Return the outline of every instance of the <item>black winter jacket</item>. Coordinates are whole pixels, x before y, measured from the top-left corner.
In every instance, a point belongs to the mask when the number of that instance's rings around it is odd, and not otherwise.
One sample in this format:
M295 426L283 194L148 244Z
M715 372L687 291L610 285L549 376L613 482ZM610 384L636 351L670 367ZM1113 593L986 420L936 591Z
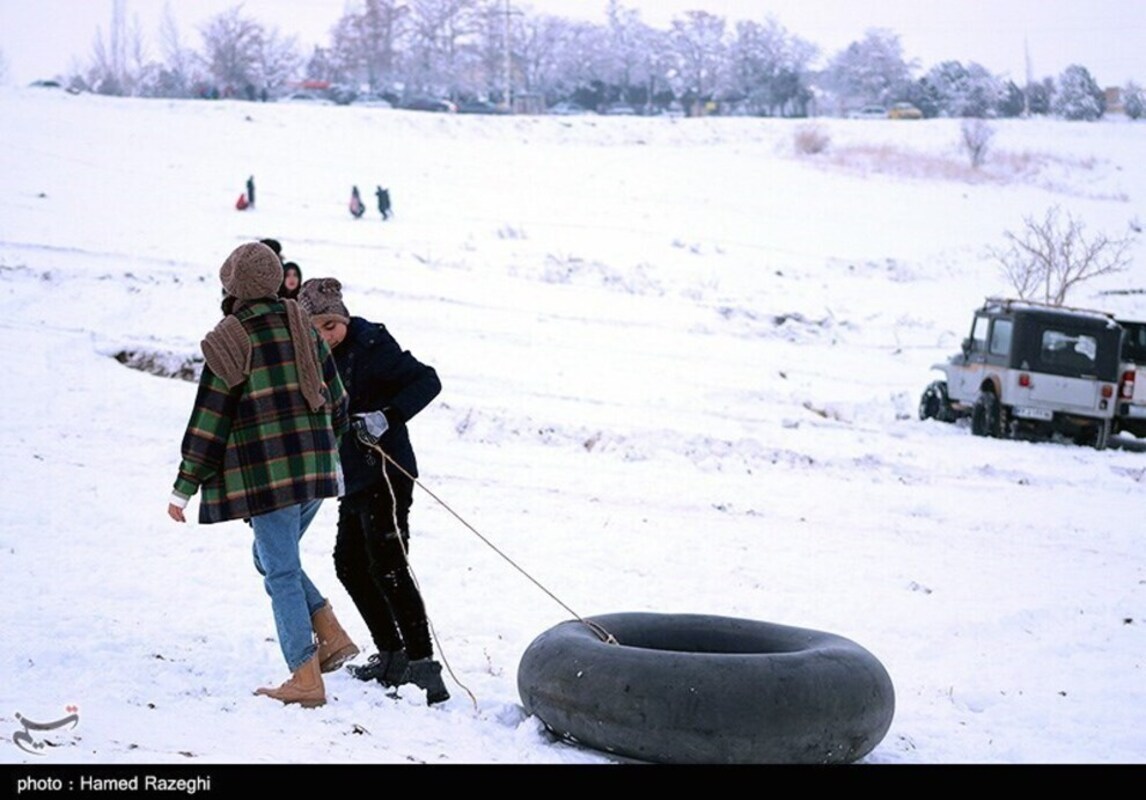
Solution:
M401 348L383 324L370 322L360 317L351 317L346 337L333 351L342 382L349 396L349 410L351 414L380 410L386 414L390 426L379 441L379 446L411 475L417 477L417 466L406 423L430 403L441 391L441 383L435 370ZM340 457L346 485L345 497L349 497L384 480L381 456L361 444L352 433L343 437L340 449Z

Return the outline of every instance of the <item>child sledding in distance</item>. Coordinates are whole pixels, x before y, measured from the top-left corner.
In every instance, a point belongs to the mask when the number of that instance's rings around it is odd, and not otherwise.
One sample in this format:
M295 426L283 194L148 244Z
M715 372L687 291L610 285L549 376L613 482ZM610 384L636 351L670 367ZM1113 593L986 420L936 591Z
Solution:
M378 186L375 193L377 198L379 212L384 220L388 219L392 214L392 210L391 201L388 189Z
M352 187L352 192L349 204L349 208L350 212L356 219L361 217L365 211L365 207L356 185Z
M250 176L246 183L246 190L238 198L235 205L236 209L241 211L250 208L254 208L255 202L255 189L253 176Z

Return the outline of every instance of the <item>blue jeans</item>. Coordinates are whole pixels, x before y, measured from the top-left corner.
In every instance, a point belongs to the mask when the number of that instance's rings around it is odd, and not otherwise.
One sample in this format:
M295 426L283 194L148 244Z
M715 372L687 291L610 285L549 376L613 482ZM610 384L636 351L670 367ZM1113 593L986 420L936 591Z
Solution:
M264 578L264 586L270 598L280 646L289 669L294 672L311 658L317 650L313 635L311 615L325 604L325 600L303 570L301 565L299 542L321 505L321 498L252 517L251 522L254 533L253 551L255 567Z

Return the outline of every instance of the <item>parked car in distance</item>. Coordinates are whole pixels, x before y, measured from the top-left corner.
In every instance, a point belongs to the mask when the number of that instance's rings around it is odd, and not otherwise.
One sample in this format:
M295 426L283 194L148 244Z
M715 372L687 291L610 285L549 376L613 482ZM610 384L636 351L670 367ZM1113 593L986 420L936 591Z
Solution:
M582 115L595 113L575 102L569 101L561 101L550 107L547 113L555 115Z
M923 114L921 110L909 102L899 102L892 105L890 109L887 113L888 118L893 119L903 119L914 120L923 118Z
M617 116L637 116L637 109L626 103L618 102L609 105L605 108L604 115Z
M351 104L362 106L388 109L393 107L393 104L380 94L370 92L357 95L353 100Z
M295 103L310 103L320 105L331 105L331 101L319 95L305 91L298 91L290 94L283 98L285 101Z
M445 99L428 97L413 97L401 105L402 109L447 113L455 113L458 107L451 101Z
M457 103L457 113L462 114L486 114L490 115L503 114L507 113L505 109L487 101L476 100Z
M973 435L1006 438L1049 438L1055 434L1070 436L1078 443L1104 449L1116 424L1123 335L1123 328L1107 313L990 297L974 314L970 335L963 341L962 352L931 368L944 372L945 378L931 383L921 397L919 417L951 422L968 416Z
M876 105L869 105L853 111L848 114L849 119L888 119L888 110L882 106Z

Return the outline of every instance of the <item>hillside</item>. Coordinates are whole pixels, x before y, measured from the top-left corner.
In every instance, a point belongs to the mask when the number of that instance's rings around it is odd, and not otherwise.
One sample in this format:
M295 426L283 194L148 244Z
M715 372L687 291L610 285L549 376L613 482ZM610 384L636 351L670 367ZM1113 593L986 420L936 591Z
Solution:
M896 684L896 719L867 764L1144 762L1146 561L1136 520L1146 463L1137 440L1107 450L974 438L964 426L919 421L915 407L936 363L957 350L983 297L1009 290L984 251L1027 216L1057 205L1102 231L1140 224L1146 183L1139 124L1001 120L984 170L969 169L956 121L818 121L831 142L824 154L801 155L793 145L803 120L474 117L347 107L126 100L21 89L0 92L0 300L3 359L11 371L0 415L0 574L13 607L0 660L0 732L78 706L79 725L56 733L42 758L0 736L0 763L268 763L599 764L607 756L550 739L516 696L517 661L536 635L570 617L625 611L710 613L834 631L878 656ZM401 344L441 374L444 393L410 425L425 485L486 537L478 539L428 493L415 494L411 557L450 676L451 701L428 709L417 691L391 697L342 673L329 677L324 709L285 709L249 692L286 676L245 526L176 526L164 514L195 385L126 368L114 357L128 352L170 365L187 364L218 317L218 265L237 243L269 235L308 277L338 276L351 313L384 322ZM305 566L368 653L368 635L332 570L336 504L327 502L303 543ZM1146 318L1141 241L1132 270L1082 287L1070 302ZM376 185L390 188L396 216L383 223L370 202ZM233 203L251 174L258 184L257 208L237 213ZM354 184L369 203L358 221L345 207Z

